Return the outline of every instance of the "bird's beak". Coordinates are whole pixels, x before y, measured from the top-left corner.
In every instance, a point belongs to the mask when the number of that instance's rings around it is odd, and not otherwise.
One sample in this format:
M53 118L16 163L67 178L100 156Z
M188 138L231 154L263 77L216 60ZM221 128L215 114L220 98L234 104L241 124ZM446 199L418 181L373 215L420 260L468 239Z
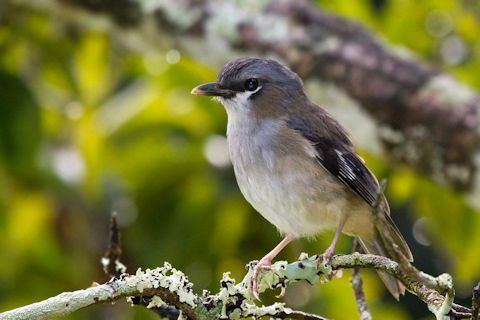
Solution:
M191 94L201 96L210 96L227 97L227 98L232 96L236 93L235 92L231 90L222 88L221 87L218 82L211 82L213 83L208 83L201 85L198 86L192 89Z

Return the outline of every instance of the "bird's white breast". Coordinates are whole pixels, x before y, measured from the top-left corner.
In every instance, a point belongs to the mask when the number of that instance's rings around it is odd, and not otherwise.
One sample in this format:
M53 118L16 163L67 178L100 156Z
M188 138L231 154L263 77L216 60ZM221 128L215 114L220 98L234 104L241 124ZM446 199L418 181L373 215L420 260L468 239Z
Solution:
M243 194L253 207L284 234L291 234L295 236L312 236L324 230L332 230L336 228L342 215L346 212L347 200L344 187L315 160L313 147L302 138L292 134L281 119L263 119L258 122L246 114L233 114L229 111L228 136L229 149L238 184Z

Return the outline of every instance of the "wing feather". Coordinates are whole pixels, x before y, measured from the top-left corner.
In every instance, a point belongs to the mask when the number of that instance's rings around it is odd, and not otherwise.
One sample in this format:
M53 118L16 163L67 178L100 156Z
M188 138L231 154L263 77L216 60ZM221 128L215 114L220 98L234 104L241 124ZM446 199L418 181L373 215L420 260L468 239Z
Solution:
M317 161L340 181L350 190L356 194L372 207L375 205L376 199L380 188L377 180L373 174L367 167L362 159L357 155L351 142L347 134L339 123L328 115L323 109L316 107L306 109L307 114L300 117L292 116L287 123L290 128L295 130L311 143L310 144L315 148ZM384 213L384 218L379 219L380 223L376 228L378 232L378 237L375 241L381 241L386 248L392 247L392 243L396 245L408 260L413 261L413 257L409 248L403 237L391 219L388 204L385 200Z
M287 121L287 125L299 133L310 142L315 149L319 163L351 190L365 200L369 205L373 206L379 189L379 185L377 180L372 173L366 166L361 158L357 155L351 142L347 134L338 122L321 109L316 107L307 109L310 113L301 118L297 117L292 117Z
M374 206L379 188L379 184L374 176L361 159L356 153L331 141L319 137L316 141L311 141L315 148L318 154L317 159L329 172L335 176L352 191L366 201L369 205Z

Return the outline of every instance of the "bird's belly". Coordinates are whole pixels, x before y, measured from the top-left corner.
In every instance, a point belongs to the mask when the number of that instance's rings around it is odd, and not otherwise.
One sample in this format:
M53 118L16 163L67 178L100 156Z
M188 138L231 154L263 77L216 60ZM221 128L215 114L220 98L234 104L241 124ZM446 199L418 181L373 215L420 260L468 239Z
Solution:
M300 159L290 156L284 156L273 163L258 161L252 165L234 164L237 180L240 188L245 197L260 214L277 227L280 232L286 234L291 234L297 237L304 236L313 236L325 230L332 230L336 228L344 214L348 212L348 195L343 185L327 172L313 159Z

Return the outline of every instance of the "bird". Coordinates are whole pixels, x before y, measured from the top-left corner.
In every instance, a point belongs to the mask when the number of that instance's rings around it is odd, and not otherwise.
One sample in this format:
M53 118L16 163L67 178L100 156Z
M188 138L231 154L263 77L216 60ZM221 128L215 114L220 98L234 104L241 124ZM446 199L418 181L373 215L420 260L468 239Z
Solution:
M326 231L334 231L332 242L321 256L323 261L328 262L334 256L336 243L342 233L356 238L365 252L394 259L399 252L407 261L413 261L413 256L404 238L391 218L388 203L375 176L357 153L346 129L325 110L310 100L305 91L302 80L295 72L275 60L256 57L241 57L233 60L224 65L215 81L197 86L190 92L195 95L212 97L224 106L228 119L226 133L229 153L238 186L246 200L283 235L283 240L257 263L253 273L251 286L254 297L259 300L258 278L261 271L270 268L275 257L294 239L314 237ZM383 271L378 272L388 291L397 299L406 292L404 286L395 278Z

